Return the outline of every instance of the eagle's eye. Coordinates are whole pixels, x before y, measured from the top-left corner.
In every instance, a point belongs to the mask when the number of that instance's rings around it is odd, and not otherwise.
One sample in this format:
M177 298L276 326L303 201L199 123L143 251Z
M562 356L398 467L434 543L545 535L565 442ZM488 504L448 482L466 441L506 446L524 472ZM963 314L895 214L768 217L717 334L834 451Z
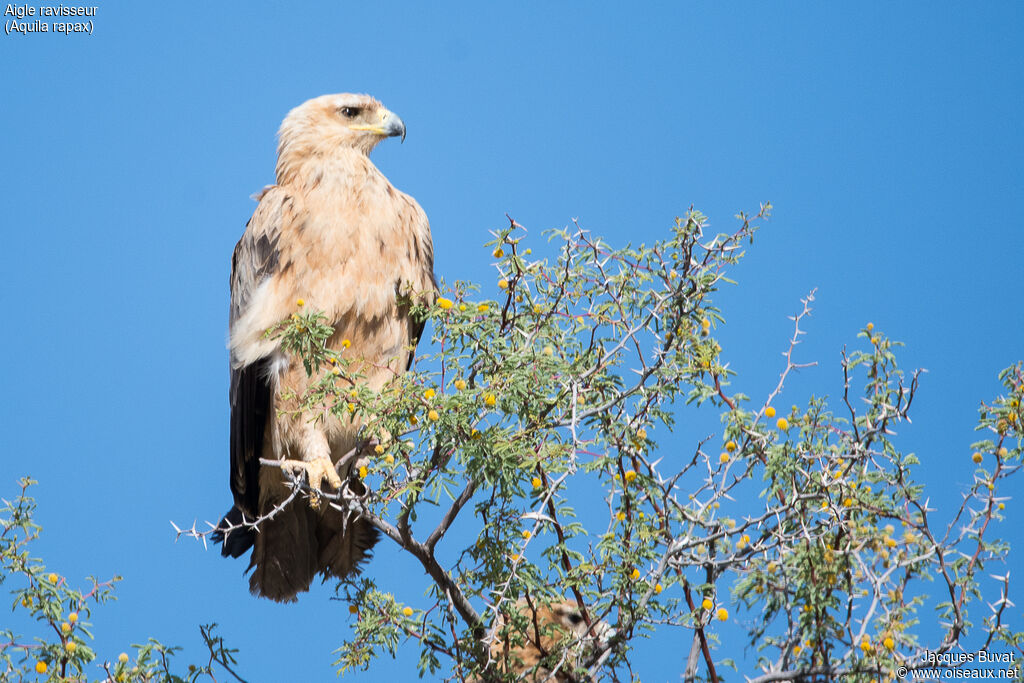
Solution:
M342 107L340 110L341 114L346 117L352 119L359 115L360 111L359 107Z

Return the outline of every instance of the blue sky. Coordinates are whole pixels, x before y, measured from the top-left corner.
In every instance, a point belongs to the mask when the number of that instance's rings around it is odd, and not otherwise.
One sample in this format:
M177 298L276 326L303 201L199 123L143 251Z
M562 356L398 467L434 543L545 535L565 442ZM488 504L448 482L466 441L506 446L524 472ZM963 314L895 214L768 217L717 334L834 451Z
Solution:
M919 455L933 501L953 501L972 473L969 457L978 402L997 394L996 372L1023 356L1024 308L1020 301L1024 240L1018 212L1024 201L1024 63L1021 50L1024 6L1018 3L637 3L521 3L496 9L481 3L99 3L93 36L0 35L3 213L0 300L7 322L0 342L1 496L12 496L18 476L35 476L45 537L38 551L68 577L124 575L117 602L94 618L101 656L110 657L150 635L197 652L199 623L217 620L251 680L333 680L331 652L349 631L347 611L320 588L290 607L258 601L247 595L243 561L230 562L190 541L175 543L169 521L213 520L228 507L226 313L230 252L254 206L248 196L273 180L275 132L286 111L309 97L329 92L370 92L406 120L408 139L381 145L373 159L397 186L415 196L431 218L439 276L493 281L483 241L511 215L535 235L573 220L616 243L654 241L692 203L725 231L736 213L770 199L777 209L734 276L740 283L717 297L728 323L717 333L739 378L733 388L758 397L773 388L799 299L817 287L817 301L799 357L820 362L788 384L783 405L841 391L838 353L867 321L906 344L904 366L928 368L903 445ZM421 570L383 544L368 572L413 603L425 585ZM639 670L645 681L676 681L682 667L678 633L647 654ZM413 656L354 679L382 680L412 672ZM1019 521L1006 524L1005 537L1022 543ZM680 444L704 434L682 433Z

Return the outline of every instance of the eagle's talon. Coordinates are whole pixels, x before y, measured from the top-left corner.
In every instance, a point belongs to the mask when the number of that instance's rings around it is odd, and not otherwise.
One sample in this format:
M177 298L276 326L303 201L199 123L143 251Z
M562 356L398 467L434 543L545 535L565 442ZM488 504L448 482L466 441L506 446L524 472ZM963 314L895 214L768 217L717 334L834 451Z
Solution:
M300 472L305 474L309 486L316 491L323 491L328 489L324 486L324 480L332 490L340 489L342 482L334 467L334 465L329 458L317 458L309 461L291 460L282 460L279 467L297 477Z

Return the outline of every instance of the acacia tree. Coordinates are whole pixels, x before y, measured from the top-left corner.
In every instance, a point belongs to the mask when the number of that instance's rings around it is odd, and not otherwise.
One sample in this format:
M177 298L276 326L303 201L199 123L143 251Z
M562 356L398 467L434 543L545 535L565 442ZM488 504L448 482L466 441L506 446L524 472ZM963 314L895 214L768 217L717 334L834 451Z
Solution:
M513 221L493 236L498 289L457 282L442 286L434 302L407 302L433 325L413 368L379 394L364 386L345 350L324 347L332 332L318 312L301 309L272 331L317 380L300 409L362 421L364 441L337 465L342 472L352 464L364 485L323 494L293 476L291 506L311 496L369 521L423 566L431 602L425 610L403 605L369 573L338 584L337 596L349 604L354 630L338 650L339 672L368 667L376 656L418 646L420 671L456 680L541 680L634 679L630 643L659 629L674 629L687 648L679 664L686 680L723 680L736 648L723 648L715 635L723 621L746 630L756 654L740 671L750 680L877 680L934 664L928 659L966 647L1000 652L1019 664L1024 636L1006 624L1009 578L990 579L1010 550L993 536L1005 506L998 487L1020 466L1024 369L1020 362L999 374L1006 393L981 406L974 478L946 527L937 528L923 487L913 479L917 458L900 450L893 429L908 419L919 378L899 371L895 343L869 324L859 333L858 350L842 352L840 398L833 409L821 398L784 410L775 405L789 372L801 366L794 356L814 292L797 315L778 384L758 401L730 390L732 373L713 331L724 320L711 299L771 208L765 203L756 216L741 215L735 232L710 236L705 216L692 209L655 245L615 249L577 227L549 233L550 258L535 258L524 229ZM567 597L576 601L590 635L557 649L542 646L541 627L519 605L541 606ZM679 418L700 405L721 412L721 430L681 449L668 436ZM536 647L540 661L516 662L498 643ZM921 611L935 609L940 626L921 624ZM596 639L598 621L615 628L612 638ZM193 527L182 532L202 538L211 532Z

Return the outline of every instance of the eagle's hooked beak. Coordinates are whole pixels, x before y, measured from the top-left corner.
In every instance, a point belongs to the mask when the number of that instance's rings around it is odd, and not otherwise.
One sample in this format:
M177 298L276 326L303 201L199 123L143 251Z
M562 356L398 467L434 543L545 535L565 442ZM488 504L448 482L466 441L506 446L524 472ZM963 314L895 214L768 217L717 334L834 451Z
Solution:
M388 110L381 111L381 120L379 124L375 125L352 125L348 127L353 130L366 131L387 137L401 136L401 140L403 143L406 135L406 129L404 124L400 117Z

